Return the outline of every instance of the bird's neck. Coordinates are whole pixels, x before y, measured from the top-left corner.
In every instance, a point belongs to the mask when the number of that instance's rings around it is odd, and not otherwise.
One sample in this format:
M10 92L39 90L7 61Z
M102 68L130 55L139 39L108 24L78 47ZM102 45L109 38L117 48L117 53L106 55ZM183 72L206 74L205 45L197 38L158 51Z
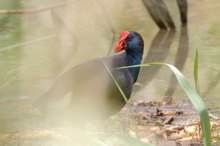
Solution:
M136 65L140 65L141 64L143 52L127 52L126 58L128 62L128 66ZM130 71L132 76L134 80L135 83L137 79L139 73L140 67L131 67L133 68L129 68L129 72Z

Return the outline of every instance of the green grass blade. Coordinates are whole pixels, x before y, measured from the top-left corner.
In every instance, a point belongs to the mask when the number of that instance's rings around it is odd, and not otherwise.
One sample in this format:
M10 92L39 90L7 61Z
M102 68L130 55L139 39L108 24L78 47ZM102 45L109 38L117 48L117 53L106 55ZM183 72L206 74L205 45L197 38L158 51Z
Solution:
M129 141L133 143L132 144L131 146L135 145L140 146L152 146L154 145L143 143L145 142L140 141L139 132L137 129L136 124L135 126L135 130L136 128L135 132L137 136L137 138L135 138L127 136L127 138L130 138L125 140L131 140ZM127 104L128 100L128 99L119 85L113 75L108 67L104 61L103 62L103 63L105 66L108 72L115 84L119 90L124 99ZM129 109L130 111L130 108ZM143 145L144 144L146 145Z
M186 79L179 70L175 67L171 65L167 64L164 65L166 65L172 70L176 77L178 81L182 88L188 96L193 105L199 114L201 122L203 133L203 134L205 138L205 145L207 146L211 146L211 137L210 124L210 120L208 112L204 103L201 98L195 90L194 90Z
M211 138L210 123L210 119L208 113L208 112L204 103L198 93L194 90L186 79L180 71L175 67L169 64L158 62L152 62L154 63L149 63L138 65L123 67L117 69L120 69L134 67L158 66L165 65L169 67L172 71L176 77L181 87L185 92L190 100L197 111L200 117L201 123L202 128L204 137L205 138L204 141L205 146L211 146Z
M127 104L128 100L128 99L119 85L113 75L108 67L104 61L103 62L103 63L107 70L112 79L116 85L124 99L124 100Z
M196 50L196 53L194 63L194 78L196 90L199 95L200 95L200 90L198 76L198 65L199 63L198 58L199 60L198 54L198 50Z

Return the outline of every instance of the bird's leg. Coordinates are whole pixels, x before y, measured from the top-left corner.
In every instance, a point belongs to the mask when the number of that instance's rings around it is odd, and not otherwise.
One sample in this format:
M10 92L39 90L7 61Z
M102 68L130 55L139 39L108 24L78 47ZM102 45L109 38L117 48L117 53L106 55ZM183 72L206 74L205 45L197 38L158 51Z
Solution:
M179 6L181 20L182 24L186 24L187 23L187 19L188 7L187 0L177 0L178 8Z

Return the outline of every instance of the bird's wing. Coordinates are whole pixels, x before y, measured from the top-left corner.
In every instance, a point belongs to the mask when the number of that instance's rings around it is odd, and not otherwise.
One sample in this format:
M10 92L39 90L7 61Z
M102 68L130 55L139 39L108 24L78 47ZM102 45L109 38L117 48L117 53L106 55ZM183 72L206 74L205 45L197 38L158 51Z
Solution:
M70 69L59 76L56 79L52 85L46 93L44 93L39 97L35 103L36 106L47 106L48 103L54 102L58 102L64 98L67 93L71 92L73 88L75 88L93 76L99 72L100 65L101 66L103 66L101 61L99 60L101 59L97 59L78 65Z

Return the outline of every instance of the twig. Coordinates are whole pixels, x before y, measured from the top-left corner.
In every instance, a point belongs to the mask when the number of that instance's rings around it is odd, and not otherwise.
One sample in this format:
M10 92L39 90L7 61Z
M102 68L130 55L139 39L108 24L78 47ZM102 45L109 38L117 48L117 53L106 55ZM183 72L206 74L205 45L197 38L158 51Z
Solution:
M18 9L4 10L0 10L0 14L27 14L36 13L49 10L53 8L54 8L66 5L77 1L75 0L70 0L72 1L67 1L58 3L56 4L43 7L36 8L24 9Z
M16 44L8 46L7 46L0 48L0 52L7 50L8 50L18 47L25 45L27 45L38 42L49 39L53 38L57 35L54 34L50 34L52 35L49 35L35 39L36 40L32 40L25 42L23 42Z

